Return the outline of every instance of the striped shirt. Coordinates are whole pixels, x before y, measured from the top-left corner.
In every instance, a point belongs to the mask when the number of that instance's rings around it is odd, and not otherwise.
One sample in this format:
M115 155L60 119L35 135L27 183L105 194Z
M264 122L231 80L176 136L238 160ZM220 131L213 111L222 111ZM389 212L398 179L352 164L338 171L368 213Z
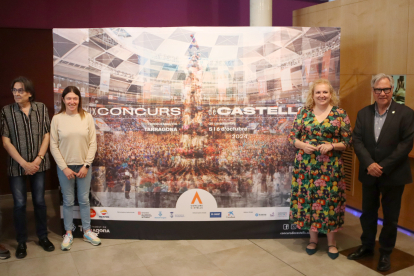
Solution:
M1 112L1 135L10 139L11 143L16 149L23 159L30 163L37 157L40 150L44 135L50 132L50 121L47 108L43 103L37 102L31 102L31 106L28 116L22 111L17 103L11 104L4 107ZM24 169L9 155L7 172L9 176L24 176ZM50 168L49 154L46 153L40 165L39 172L45 171Z

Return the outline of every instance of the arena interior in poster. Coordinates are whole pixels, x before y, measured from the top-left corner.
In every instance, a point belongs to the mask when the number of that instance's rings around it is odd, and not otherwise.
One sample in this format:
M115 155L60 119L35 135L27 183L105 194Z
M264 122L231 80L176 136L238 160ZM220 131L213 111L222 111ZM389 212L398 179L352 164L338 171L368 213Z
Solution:
M313 80L321 77L329 79L337 91L339 87L340 28L280 27L176 27L167 28L54 29L54 85L55 113L60 110L62 90L69 85L76 85L82 93L83 107L94 116L97 132L98 150L93 166L91 216L93 220L152 221L269 220L288 220L292 165L295 152L286 139L295 114L303 104L306 91Z

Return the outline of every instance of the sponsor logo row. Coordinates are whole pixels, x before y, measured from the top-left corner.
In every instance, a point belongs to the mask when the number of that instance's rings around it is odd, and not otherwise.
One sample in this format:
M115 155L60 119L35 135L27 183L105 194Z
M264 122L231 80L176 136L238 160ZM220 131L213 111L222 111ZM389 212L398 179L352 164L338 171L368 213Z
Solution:
M191 201L189 199L188 201L190 209L192 210L191 215L205 215L215 219L220 218L236 219L235 211L218 212L218 211L213 212L209 212L204 209L203 199L197 191L196 191ZM144 219L151 219L164 220L168 218L172 219L175 218L183 218L186 216L184 214L169 212L164 210L156 211L138 211L138 216ZM277 212L265 213L261 211L258 212L250 210L246 210L248 211L243 211L243 215L240 214L242 219L255 218L259 219L270 218L288 218L288 212ZM105 209L98 211L98 212L91 208L90 213L91 218L110 219L111 214ZM117 214L125 214L127 213L132 215L136 213L136 211L127 210L123 211L116 211ZM241 211L237 210L239 212Z
M257 218L265 217L269 217L272 218L278 216L276 217L283 218L287 218L287 212L277 212L277 215L275 215L275 212L267 213L262 213L251 211L244 211L243 214L244 214L243 217L245 217L253 215ZM210 212L210 218L220 218L225 215L226 218L236 218L234 211L229 211L224 213L222 216L222 212Z
M90 217L92 218L96 217L99 218L109 218L109 216L107 210L102 210L97 213L94 209L91 208L90 211Z
M169 218L171 219L176 218L184 218L186 215L174 212L160 211L156 212L142 211L132 212L134 211L117 211L117 213L125 213L132 214L137 213L138 217L145 219L151 219L151 218L163 220ZM248 217L253 216L257 218L263 218L268 217L272 218L274 217L283 218L287 218L288 215L287 212L276 212L266 213L250 211L244 211L243 216L244 218ZM236 218L235 212L233 211L219 212L209 212L209 218ZM98 212L91 208L90 211L90 218L110 218L110 215L108 211L104 209ZM192 214L197 215L204 215L208 212L192 212Z

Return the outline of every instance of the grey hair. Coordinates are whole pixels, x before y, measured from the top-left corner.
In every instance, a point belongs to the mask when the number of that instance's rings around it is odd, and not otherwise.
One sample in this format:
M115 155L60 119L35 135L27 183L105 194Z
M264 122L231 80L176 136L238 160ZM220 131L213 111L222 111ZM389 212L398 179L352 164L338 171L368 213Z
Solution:
M387 75L383 73L380 73L372 77L371 83L371 87L374 88L375 84L382 79L387 78L389 81L392 87L394 87L394 80L392 76L391 75Z

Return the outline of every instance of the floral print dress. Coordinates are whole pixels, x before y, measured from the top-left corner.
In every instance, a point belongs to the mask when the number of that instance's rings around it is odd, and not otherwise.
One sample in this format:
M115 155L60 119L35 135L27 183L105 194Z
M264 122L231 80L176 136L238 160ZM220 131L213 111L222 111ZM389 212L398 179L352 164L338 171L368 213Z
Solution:
M346 198L345 191L346 185L344 179L343 161L341 160L342 151L330 151L325 154L315 151L311 154L307 154L301 149L296 152L292 181L292 191L290 205L290 221L295 224L300 229L327 233L341 229L344 222L345 206ZM311 144L315 146L325 143L337 143L342 142L347 148L351 145L352 141L351 133L352 131L349 118L344 110L337 107L333 107L327 117L323 122L318 122L314 114L312 109L304 108L299 110L294 121L292 129L288 138L291 144L297 139L303 142Z

